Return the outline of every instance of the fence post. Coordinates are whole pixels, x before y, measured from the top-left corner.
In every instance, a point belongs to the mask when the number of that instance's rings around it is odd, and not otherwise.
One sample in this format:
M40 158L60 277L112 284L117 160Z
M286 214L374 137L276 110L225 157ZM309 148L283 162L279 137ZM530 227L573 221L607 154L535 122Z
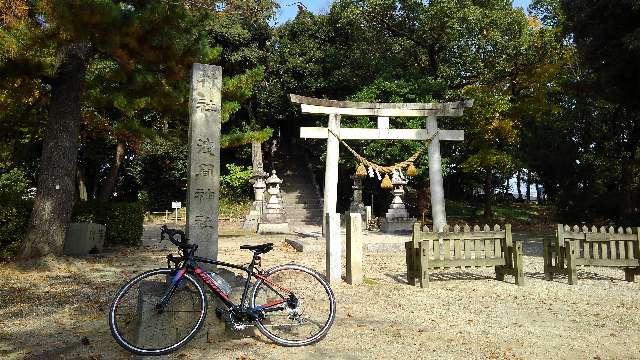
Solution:
M427 287L429 280L429 265L430 249L432 246L432 241L430 240L428 241L423 241L419 242L419 257L418 261L419 266L418 270L420 275L420 284L421 288Z
M362 266L362 217L360 213L350 213L347 219L348 223L347 225L346 244L346 281L350 284L361 284L363 279Z
M568 281L569 285L574 285L577 281L577 271L575 262L576 258L576 251L577 245L574 241L576 240L565 241L566 254L567 262L567 269Z
M515 284L520 286L524 285L523 262L523 242L518 240L515 244L513 254L514 265L515 273L514 271L515 279Z

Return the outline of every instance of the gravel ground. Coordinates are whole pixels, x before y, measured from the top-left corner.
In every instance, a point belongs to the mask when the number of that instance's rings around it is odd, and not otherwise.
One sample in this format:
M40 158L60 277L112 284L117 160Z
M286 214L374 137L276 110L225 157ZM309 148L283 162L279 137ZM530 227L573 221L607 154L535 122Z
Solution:
M407 286L404 253L369 253L364 258L365 283L354 287L344 283L332 285L338 304L336 322L326 338L318 344L302 348L285 348L274 345L256 331L237 333L226 332L210 310L207 325L193 341L169 358L186 359L387 359L409 358L432 359L640 359L640 284L624 282L623 270L591 267L578 272L579 284L570 287L562 276L550 282L544 281L538 239L533 239L525 245L525 286L514 286L512 277L507 276L506 282L495 281L493 269L436 271L432 273L429 288ZM81 259L66 258L53 264L49 270L26 271L7 263L0 268L0 358L126 359L131 357L112 340L106 321L106 315L110 300L117 288L135 273L164 265L168 247L155 245L136 249L114 249L102 255ZM270 241L276 244L275 250L263 256L263 268L287 262L300 263L324 272L324 253L298 253L284 242L284 236L260 237L255 235L239 236L229 233L221 238L220 258L232 262L247 262L251 253L237 249L240 244Z

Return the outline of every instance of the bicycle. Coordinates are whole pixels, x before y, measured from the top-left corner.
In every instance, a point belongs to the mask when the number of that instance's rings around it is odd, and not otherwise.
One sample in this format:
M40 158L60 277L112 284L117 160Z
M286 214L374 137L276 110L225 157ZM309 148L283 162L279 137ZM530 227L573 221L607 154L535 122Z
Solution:
M117 343L129 352L139 355L161 355L175 351L193 338L203 325L207 314L208 300L200 281L205 284L225 307L216 309L216 314L234 329L238 330L254 325L270 340L282 346L305 346L318 342L326 336L335 319L336 306L334 294L322 276L313 270L300 265L292 264L279 265L264 271L260 270L261 255L273 250L273 244L243 245L239 248L253 251L252 261L247 265L239 265L196 256L197 244L191 244L183 231L162 226L160 242L166 234L170 241L179 248L181 256L167 255L167 267L151 270L138 275L120 288L111 304L108 319L111 332ZM229 297L230 287L216 273L209 273L200 267L198 263L205 263L246 271L246 278L240 303L236 305ZM251 279L256 279L251 288Z

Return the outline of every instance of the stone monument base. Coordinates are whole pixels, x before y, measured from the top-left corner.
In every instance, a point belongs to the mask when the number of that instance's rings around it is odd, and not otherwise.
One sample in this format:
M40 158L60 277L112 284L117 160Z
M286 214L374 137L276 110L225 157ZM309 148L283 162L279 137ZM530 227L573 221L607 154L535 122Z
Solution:
M403 234L412 232L414 223L416 222L416 218L398 218L388 219L386 218L382 220L381 227L381 231L387 233L401 233Z
M257 231L258 226L260 217L262 217L260 215L252 216L250 213L245 219L243 223L242 229L244 230L253 231Z
M64 255L81 256L96 252L101 252L103 248L106 230L105 226L101 224L89 223L71 223L67 231L63 249Z
M290 233L289 222L285 222L283 223L259 223L257 227L257 233L262 234L286 234Z

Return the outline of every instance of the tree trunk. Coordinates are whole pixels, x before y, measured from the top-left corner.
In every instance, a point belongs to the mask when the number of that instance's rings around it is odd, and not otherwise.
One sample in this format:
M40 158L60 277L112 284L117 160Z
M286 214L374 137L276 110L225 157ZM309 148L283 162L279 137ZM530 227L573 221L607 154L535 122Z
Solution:
M491 172L486 177L483 185L484 197L484 216L486 220L492 219L492 206L493 190L491 178Z
M521 187L522 179L521 172L522 171L518 170L516 176L517 188L518 200L522 200L522 194Z
M20 260L40 258L50 254L61 254L67 228L71 218L75 192L76 165L80 122L81 118L81 104L84 87L84 79L89 49L88 43L74 43L62 50L62 60L52 82L51 95L46 133L43 144L40 172L38 179L36 195L29 225L20 254Z
M629 217L633 212L634 205L633 200L633 185L634 163L634 156L630 156L628 160L623 158L622 165L622 173L621 190L623 194L623 199L622 208L620 212L623 218Z
M542 186L538 183L537 182L535 186L536 190L536 194L537 204L541 205L543 204L542 193Z
M125 152L125 145L119 141L116 146L116 152L114 162L111 166L109 176L105 180L101 187L100 191L99 200L104 202L109 201L114 191L119 171L124 158Z
M531 194L530 190L531 184L531 173L529 169L527 169L526 172L526 186L527 184L526 193L526 200L528 204L531 200Z

